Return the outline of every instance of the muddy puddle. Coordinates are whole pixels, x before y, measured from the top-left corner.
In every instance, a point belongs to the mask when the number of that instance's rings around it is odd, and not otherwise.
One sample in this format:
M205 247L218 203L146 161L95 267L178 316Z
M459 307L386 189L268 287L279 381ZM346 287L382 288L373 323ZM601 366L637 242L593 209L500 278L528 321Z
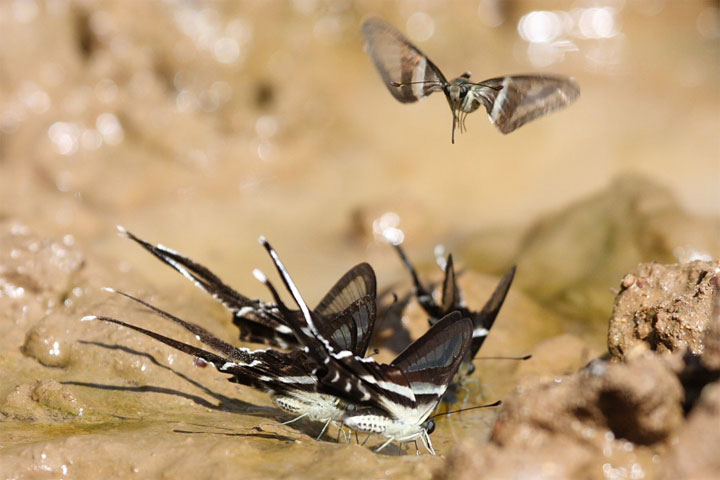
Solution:
M597 1L591 4L559 1L542 13L534 2L378 2L282 1L244 3L67 1L0 1L0 360L0 478L450 478L510 477L521 474L542 478L710 478L720 467L702 447L718 441L702 426L718 420L717 365L693 356L717 349L712 283L720 256L719 15L716 2ZM311 305L351 266L365 260L375 267L381 290L409 291L408 273L379 233L386 227L402 230L407 251L429 282L442 279L432 252L438 243L454 254L467 304L480 308L510 265L519 265L516 280L480 356L534 354L528 362L481 360L457 407L504 399L504 408L472 411L440 419L432 438L438 456L416 455L412 444L375 453L366 446L335 441L336 431L315 442L321 428L312 424L272 425L289 419L262 393L227 382L227 377L172 349L122 327L79 320L90 313L112 316L193 343L192 336L101 288L125 290L238 344L237 332L224 308L131 242L116 235L118 223L153 243L168 245L209 266L228 283L249 296L268 298L251 269L273 270L257 239L262 233L276 246ZM469 69L477 79L530 70L574 76L583 90L578 103L503 137L480 112L467 118L468 131L450 144L451 115L441 97L406 106L392 100L363 52L359 29L363 17L380 14L401 29L451 77ZM411 301L403 323L414 337L425 330L425 314ZM670 298L644 293L673 281ZM652 396L653 385L666 394L667 402ZM634 390L632 378L653 379ZM379 357L388 360L393 354L381 345ZM670 264L665 271L638 264Z

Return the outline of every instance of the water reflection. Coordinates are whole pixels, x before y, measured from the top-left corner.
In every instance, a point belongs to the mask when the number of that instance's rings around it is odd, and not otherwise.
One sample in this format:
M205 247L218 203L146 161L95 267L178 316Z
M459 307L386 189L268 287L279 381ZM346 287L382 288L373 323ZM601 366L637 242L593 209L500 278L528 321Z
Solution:
M376 240L380 240L384 242L388 242L395 245L401 244L404 240L404 232L399 228L400 220L400 216L393 212L386 212L377 219L373 221L373 230Z

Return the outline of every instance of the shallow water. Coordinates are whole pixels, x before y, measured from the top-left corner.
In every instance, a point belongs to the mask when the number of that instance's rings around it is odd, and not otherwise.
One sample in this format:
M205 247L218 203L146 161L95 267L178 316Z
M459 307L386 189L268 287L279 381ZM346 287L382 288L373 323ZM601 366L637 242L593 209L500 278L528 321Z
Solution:
M427 455L376 455L365 448L312 441L313 429L282 427L252 430L278 414L264 395L228 384L220 374L193 366L192 360L123 329L78 321L84 314L101 313L183 335L98 289L106 285L132 292L233 341L236 334L222 308L126 240L114 236L119 223L145 238L175 248L211 267L230 284L249 295L266 296L250 271L273 268L255 239L263 233L279 251L311 304L351 265L366 260L376 268L381 286L408 287L406 272L373 227L387 212L396 212L410 255L432 277L432 247L438 242L461 250L457 262L489 275L466 275L468 303L481 307L503 267L518 259L527 225L607 186L616 176L634 172L666 186L680 200L676 216L720 214L719 13L714 2L607 1L588 7L558 1L551 12L532 13L535 2L492 2L414 3L293 1L232 4L17 1L0 4L0 63L0 216L3 244L0 278L0 413L0 474L20 478L97 478L98 472L157 477L229 478L235 475L356 478L410 476L428 478L441 462ZM450 77L470 68L476 79L517 72L542 71L575 76L583 91L578 103L503 137L480 112L467 118L469 131L450 144L451 116L443 99L432 97L416 105L399 105L385 90L362 50L359 23L369 14L383 16L408 34ZM517 355L543 348L542 341L569 330L584 340L561 361L549 354L520 367L491 360L479 367L484 397L473 383L469 403L504 397L523 374L546 375L570 371L603 350L609 291L638 260L636 242L603 251L583 250L583 235L563 241L545 264L584 263L570 252L582 252L618 267L590 287L604 293L598 310L586 296L545 295L540 280L557 275L535 260L520 266L517 281L483 353ZM488 437L494 413L486 411L443 419L432 439L441 455L463 436ZM719 247L683 224L686 237L672 236L662 250L718 256ZM425 325L415 306L409 323ZM647 224L631 225L641 239Z

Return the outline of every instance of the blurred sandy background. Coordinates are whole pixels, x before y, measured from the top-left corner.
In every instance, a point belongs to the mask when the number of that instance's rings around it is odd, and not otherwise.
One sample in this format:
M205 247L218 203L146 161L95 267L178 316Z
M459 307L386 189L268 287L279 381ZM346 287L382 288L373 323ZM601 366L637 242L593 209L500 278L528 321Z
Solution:
M300 0L284 2L121 2L8 0L0 4L0 83L0 214L57 235L69 234L117 257L134 254L121 242L104 245L118 222L158 241L202 254L236 282L256 289L249 270L262 255L254 240L263 232L292 258L299 275L310 278L312 268L341 270L346 263L369 254L356 248L347 256L346 235L364 235L384 212L396 212L409 243L419 249L482 229L529 222L606 186L616 174L640 173L669 187L690 212L716 216L720 208L720 79L718 10L715 2L634 1L550 2L535 12L536 2L438 1L365 2ZM381 15L409 35L450 77L469 69L477 80L512 72L553 72L577 77L583 93L577 104L503 137L480 112L468 118L468 132L449 144L451 115L442 96L409 106L396 103L384 88L362 48L358 25L367 15Z

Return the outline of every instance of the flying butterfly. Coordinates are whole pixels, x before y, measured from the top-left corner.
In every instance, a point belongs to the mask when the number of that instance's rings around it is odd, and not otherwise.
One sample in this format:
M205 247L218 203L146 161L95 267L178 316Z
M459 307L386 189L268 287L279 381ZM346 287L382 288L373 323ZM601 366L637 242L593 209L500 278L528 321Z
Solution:
M497 77L475 83L470 80L471 72L466 72L449 82L439 68L401 33L386 22L378 18L370 18L363 23L362 31L367 51L390 93L401 103L411 103L423 99L434 92L442 91L445 95L453 115L452 132L452 143L455 143L456 125L462 133L466 130L465 123L467 114L474 112L482 105L486 108L491 122L504 134L510 133L526 123L570 104L580 95L579 87L573 78L547 75L518 75Z

